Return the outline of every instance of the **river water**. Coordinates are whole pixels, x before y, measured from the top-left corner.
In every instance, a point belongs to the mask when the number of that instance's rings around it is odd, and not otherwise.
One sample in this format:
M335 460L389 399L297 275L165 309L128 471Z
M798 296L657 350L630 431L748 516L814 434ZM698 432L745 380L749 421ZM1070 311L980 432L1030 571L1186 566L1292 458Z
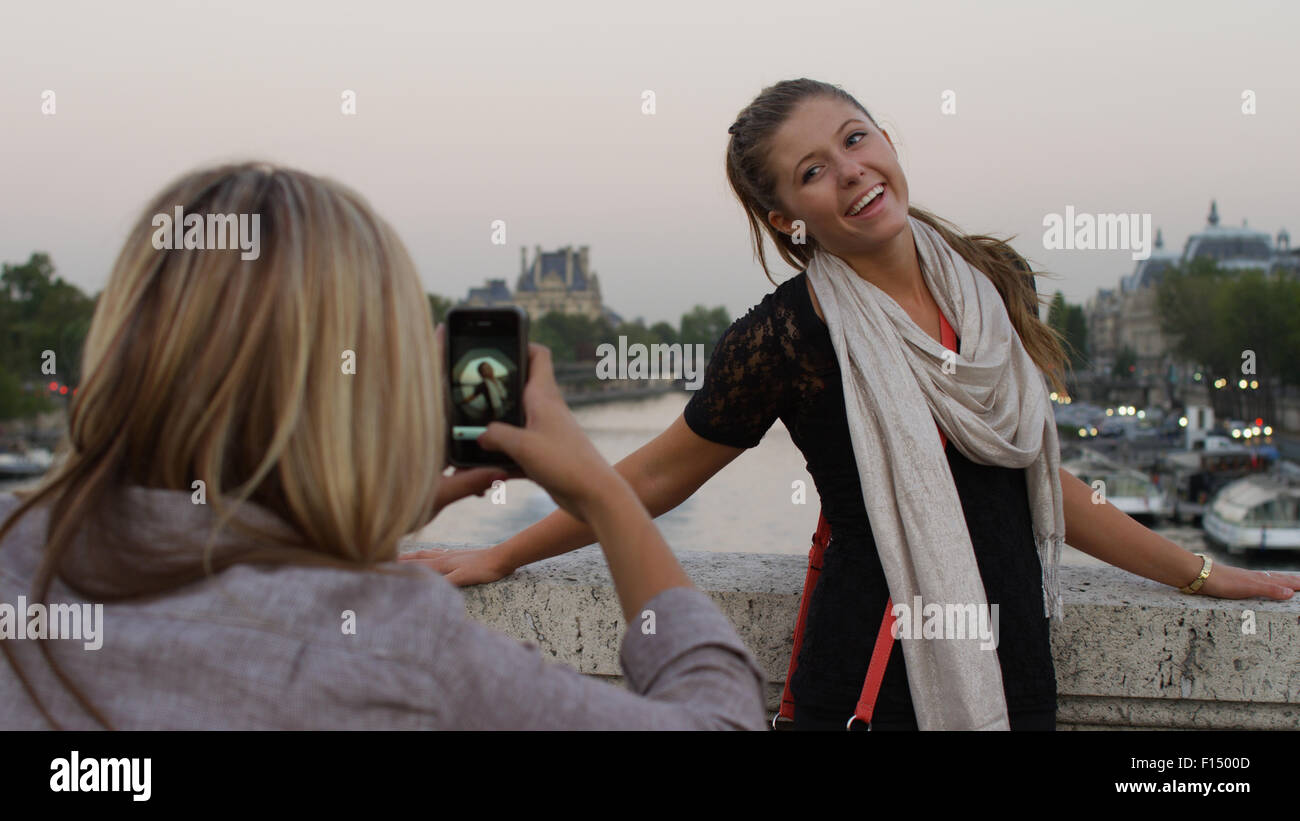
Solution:
M818 497L801 455L782 424L775 424L758 446L743 453L676 508L656 520L667 542L676 550L735 551L806 554L819 517ZM546 493L529 480L510 480L505 485L505 504L494 504L489 497L470 497L448 507L416 537L420 540L447 543L493 544L500 542L558 509ZM613 464L663 432L683 410L691 394L674 392L643 399L623 400L574 408L575 416L600 453ZM805 504L793 503L795 481L803 481Z
M680 551L733 551L806 555L818 520L819 500L804 460L782 423L776 422L757 447L749 449L702 486L691 498L656 520L670 547ZM419 541L455 545L487 545L499 543L550 514L558 508L544 491L527 479L507 481L504 504L493 503L490 496L466 498L450 506L413 538ZM574 415L602 455L613 464L663 432L681 413L691 394L674 392L642 399L629 399L574 408ZM1262 556L1231 556L1206 546L1198 529L1187 527L1159 527L1156 531L1191 551L1208 552L1216 559L1236 566L1300 570L1300 553L1271 552ZM1102 562L1067 546L1062 555L1063 564L1096 565ZM803 503L797 503L795 482L803 482Z
M702 486L690 499L655 520L673 550L733 551L806 555L818 520L819 500L802 455L779 420L756 447L749 449ZM506 485L505 504L495 504L488 498L470 497L449 507L416 536L417 540L450 544L496 544L553 512L557 507L545 492L527 480L510 480ZM600 452L613 464L664 431L683 410L691 394L676 392L646 399L620 401L576 408L573 413ZM1187 549L1210 554L1236 566L1300 567L1297 554L1269 554L1266 558L1230 557L1206 546L1197 527L1157 527L1157 531ZM1101 561L1067 546L1061 560L1067 565L1100 565ZM797 504L792 483L802 481L806 490L804 504Z

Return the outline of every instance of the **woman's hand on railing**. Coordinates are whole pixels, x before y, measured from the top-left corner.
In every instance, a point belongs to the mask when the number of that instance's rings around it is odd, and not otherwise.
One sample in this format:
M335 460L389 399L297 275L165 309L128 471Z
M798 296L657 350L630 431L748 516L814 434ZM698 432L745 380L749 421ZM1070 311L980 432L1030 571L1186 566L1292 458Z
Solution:
M505 569L497 554L482 549L464 550L449 550L445 548L433 548L400 554L398 561L422 564L443 574L455 585L469 585L493 582L509 574L514 568ZM498 481L522 477L519 473L495 467L457 468L454 472L439 479L434 516L449 504L469 496L482 496Z
M434 548L401 554L399 561L422 564L442 574L452 583L458 586L467 586L494 582L512 573L515 568L506 566L499 553L491 549L458 549Z
M1286 601L1291 598L1295 590L1300 589L1300 574L1277 571L1265 571L1249 570L1230 566L1215 561L1199 592L1204 595L1228 599L1263 598Z

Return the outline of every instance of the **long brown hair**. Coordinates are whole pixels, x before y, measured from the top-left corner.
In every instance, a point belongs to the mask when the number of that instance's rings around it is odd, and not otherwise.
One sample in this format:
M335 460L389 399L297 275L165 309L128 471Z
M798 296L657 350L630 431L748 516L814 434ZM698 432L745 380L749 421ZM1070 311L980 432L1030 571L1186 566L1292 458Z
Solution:
M800 242L775 228L767 219L768 212L779 209L775 179L769 160L771 138L801 102L816 97L829 97L852 104L879 128L874 118L862 104L840 86L805 78L780 82L766 88L738 114L726 152L726 172L731 188L745 210L756 255L770 281L776 283L767 267L764 234L774 242L780 257L797 270L807 268L819 244L810 234ZM1029 268L1006 241L985 235L966 235L953 224L918 207L909 205L909 214L936 229L947 243L974 267L984 272L992 281L1006 305L1011 320L1031 358L1060 394L1066 394L1064 372L1069 365L1060 334L1040 319L1039 306L1049 300L1036 292Z
M165 187L136 220L109 276L85 343L82 379L72 400L57 463L0 527L0 543L21 517L41 504L49 507L45 547L33 582L37 602L45 599L55 576L82 595L105 601L167 591L240 563L296 564L369 570L396 557L397 541L430 521L443 460L444 413L431 312L414 266L397 235L358 194L333 181L258 162L195 170ZM148 546L131 541L132 522L121 520L126 488L192 491L201 480L217 524L206 544L165 544L147 561ZM260 219L260 256L243 260L240 250L157 249L153 217L179 208L189 215L257 215ZM109 722L66 677L41 641L43 656L86 711L107 728ZM246 501L288 525L280 532L235 517ZM47 722L59 727L24 674L6 641L0 647ZM98 534L93 556L79 552L83 529ZM217 550L215 534L227 525L241 536Z

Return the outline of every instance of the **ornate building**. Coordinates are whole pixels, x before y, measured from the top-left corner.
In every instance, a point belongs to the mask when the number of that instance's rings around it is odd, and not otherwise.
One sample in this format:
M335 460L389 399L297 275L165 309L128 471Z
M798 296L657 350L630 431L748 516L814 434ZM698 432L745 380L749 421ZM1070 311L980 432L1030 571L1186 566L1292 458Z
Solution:
M482 306L486 307L515 304L513 297L504 279L489 279L485 287L470 289L467 298L460 304L470 306Z
M540 246L536 246L532 265L528 265L526 249L521 247L521 268L515 290L515 301L529 313L530 319L535 320L552 311L589 316L594 319L601 317L602 305L598 277L589 267L589 246L580 246L575 254L571 245L554 252L543 252Z
M1294 276L1300 271L1300 256L1290 248L1289 235L1285 229L1280 230L1275 245L1268 233L1249 228L1244 219L1241 227L1221 226L1216 203L1212 200L1206 226L1189 237L1181 253L1165 250L1162 235L1158 229L1151 257L1138 262L1133 272L1121 278L1118 289L1100 289L1085 309L1089 334L1090 359L1099 375L1108 374L1121 350L1127 346L1136 353L1135 377L1139 385L1154 386L1187 379L1186 365L1176 361L1167 351L1167 341L1162 333L1155 305L1156 290L1166 270L1199 258L1211 258L1219 267L1233 271L1261 268L1267 275Z
M1241 227L1220 226L1216 203L1212 201L1206 227L1200 232L1189 237L1183 253L1183 261L1188 262L1197 258L1211 258L1222 268L1238 270L1257 268L1271 272L1275 252L1268 233L1248 228L1244 218ZM1285 228L1279 233L1285 237Z
M540 246L536 246L532 264L528 262L526 247L522 247L520 272L513 292L507 287L504 279L488 280L486 287L470 289L465 305L496 305L515 304L525 309L533 322L553 311L569 314L585 315L594 319L604 316L616 324L622 320L619 316L603 306L598 277L589 265L589 246L584 245L575 250L570 245L553 252L543 252Z
M1111 362L1124 347L1130 348L1136 353L1136 368L1134 375L1141 383L1166 375L1168 364L1165 360L1166 341L1161 329L1155 303L1157 288L1165 271L1180 263L1180 254L1164 249L1162 233L1158 228L1153 251L1149 258L1139 261L1133 273L1121 279L1114 335L1115 348L1112 353Z
M1291 249L1289 233L1284 228L1279 230L1275 244L1275 254L1272 264L1271 271L1281 276L1288 276L1293 278L1300 277L1300 249Z
M1085 304L1085 314L1087 325L1087 342L1091 367L1099 373L1108 374L1113 370L1120 348L1119 333L1121 310L1120 294L1116 288L1098 289L1095 296ZM1157 249L1161 241L1157 233Z

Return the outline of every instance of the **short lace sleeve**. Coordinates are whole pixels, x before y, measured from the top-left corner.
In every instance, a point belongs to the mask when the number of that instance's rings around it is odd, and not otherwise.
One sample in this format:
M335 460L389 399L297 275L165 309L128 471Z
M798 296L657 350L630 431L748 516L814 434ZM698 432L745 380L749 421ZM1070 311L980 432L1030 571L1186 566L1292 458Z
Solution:
M777 294L769 294L762 302L732 324L717 343L707 366L701 387L695 392L684 411L685 422L697 435L714 442L740 448L755 447L784 410L789 385L787 345L781 344L777 331L786 324L778 322Z

